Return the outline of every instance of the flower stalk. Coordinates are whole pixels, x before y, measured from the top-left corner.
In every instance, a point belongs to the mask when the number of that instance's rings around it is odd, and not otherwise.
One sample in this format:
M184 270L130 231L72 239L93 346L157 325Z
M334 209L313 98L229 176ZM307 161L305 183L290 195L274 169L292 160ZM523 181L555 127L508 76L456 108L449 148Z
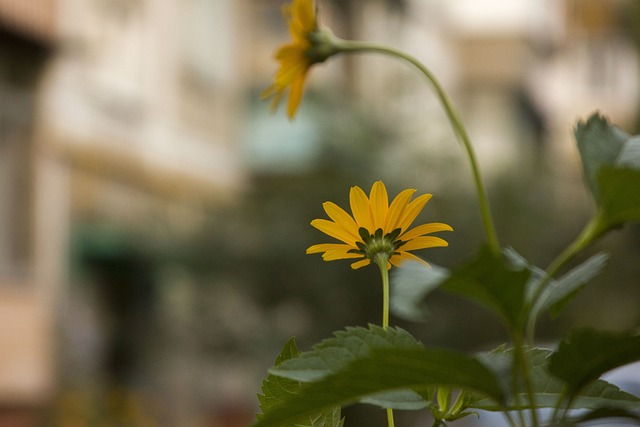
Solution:
M388 257L385 253L380 253L375 256L374 262L378 265L381 275L383 290L382 328L386 330L389 326L389 285L389 278ZM394 420L393 411L390 407L386 409L388 427L394 427L395 423Z
M425 76L432 86L445 111L457 138L462 144L469 160L478 198L480 213L488 244L495 256L499 256L501 251L486 192L481 176L476 154L464 125L442 86L430 70L414 57L403 52L389 47L361 42L341 39L333 35L330 30L319 27L313 0L297 0L283 10L285 17L288 21L292 42L281 47L276 53L276 58L280 64L273 84L262 93L264 98L272 97L272 105L275 109L288 90L289 94L287 110L289 118L293 120L301 100L307 75L312 66L340 53L379 53L403 60L414 66Z
M442 86L431 71L423 64L414 57L403 52L389 47L355 41L337 39L332 42L339 53L379 53L397 58L406 61L418 69L427 79L431 84L444 109L456 136L463 146L469 160L478 197L479 207L488 244L494 254L497 256L501 253L499 241L492 216L486 191L481 176L476 154L465 127Z

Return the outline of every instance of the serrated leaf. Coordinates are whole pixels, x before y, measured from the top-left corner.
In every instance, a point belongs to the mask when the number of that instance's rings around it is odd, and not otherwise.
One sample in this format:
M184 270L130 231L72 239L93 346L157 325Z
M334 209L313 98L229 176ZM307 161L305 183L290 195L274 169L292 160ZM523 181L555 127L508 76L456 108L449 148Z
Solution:
M344 423L344 419L341 415L341 407L335 407L320 411L317 415L308 417L311 424L303 423L304 424L297 423L294 427L304 427L308 426L313 427L343 427Z
M294 396L300 393L302 386L299 381L289 379L273 375L269 375L263 382L261 389L263 394L258 395L260 406L262 413L257 415L257 419L259 420L266 416L274 408L286 402ZM307 417L298 421L295 427L342 427L344 421L341 417L341 408L334 406L310 413ZM298 356L299 352L295 343L295 339L291 338L285 344L281 352L276 359L276 365L292 359Z
M270 373L279 376L303 382L310 382L317 381L329 375L340 371L353 361L367 357L375 350L388 348L401 349L419 349L424 347L410 334L401 328L384 328L369 324L369 328L357 327L349 327L342 331L334 332L335 337L326 339L315 345L311 351L301 353L298 357L289 359L271 369ZM420 409L426 407L428 403L418 394L410 390L391 391L379 396L369 396L363 403L375 404L384 408L403 409Z
M602 195L599 207L603 215L602 228L607 229L621 225L627 222L635 222L640 221L640 169L604 167L599 174L598 180Z
M310 384L290 400L274 408L257 422L256 427L265 427L287 425L298 421L321 409L347 405L371 395L399 389L423 389L438 386L447 386L474 390L499 402L503 399L504 393L493 374L481 363L476 359L454 351L422 348L420 349L387 349L375 350L367 357L356 360L337 373Z
M261 389L263 394L258 395L261 410L264 414L272 407L287 400L291 395L299 392L301 384L297 381L270 375L263 381ZM281 352L276 359L276 365L292 358L296 357L299 353L294 338L290 338L285 344ZM263 416L260 413L258 417Z
M403 264L402 268L396 270L393 274L391 284L390 310L396 315L405 319L416 321L424 320L424 309L421 305L427 295L439 287L444 280L449 277L450 273L447 269L433 265L429 267L421 263L409 261Z
M609 124L606 119L596 114L590 117L586 123L580 122L575 130L575 134L582 159L585 176L598 207L599 220L595 235L599 235L610 229L628 222L640 221L640 136L631 136L617 127Z
M419 349L424 347L415 338L404 329L392 327L386 329L372 324L368 328L358 327L348 327L344 330L334 332L334 337L326 339L313 346L311 351L303 352L297 357L286 360L271 369L271 373L279 376L304 382L316 381L341 370L351 362L369 356L373 350L389 348L400 349Z
M534 397L536 406L540 408L553 408L561 404L566 396L566 388L565 383L554 376L549 372L548 365L552 351L547 349L535 348L526 350L526 354L530 364L529 369L533 384ZM623 391L615 385L603 380L598 379L585 386L575 397L571 403L570 409L596 409L605 407L629 410L640 409L640 399L629 393ZM505 377L510 378L511 366L511 356L511 349L500 348L490 353L483 354L481 359L484 364L499 374L503 373ZM529 407L529 396L523 392L519 392L516 397L511 395L508 406L512 410L525 408ZM469 402L468 407L473 408L492 411L503 410L485 398Z
M576 394L585 386L596 379L609 370L640 360L640 336L627 333L620 333L596 331L591 329L576 330L566 339L561 342L557 351L551 355L549 363L549 372L566 383L570 396Z
M574 132L581 158L586 181L596 201L600 201L600 189L597 181L599 172L602 167L606 165L613 165L618 157L625 143L630 139L630 135L618 127L610 125L604 117L596 113L589 117L587 121L578 123Z
M485 247L476 258L459 268L452 271L451 276L442 283L441 289L473 300L482 304L496 312L510 327L517 328L524 319L523 311L525 302L526 286L531 275L530 271L521 268L517 269L505 259L494 255Z

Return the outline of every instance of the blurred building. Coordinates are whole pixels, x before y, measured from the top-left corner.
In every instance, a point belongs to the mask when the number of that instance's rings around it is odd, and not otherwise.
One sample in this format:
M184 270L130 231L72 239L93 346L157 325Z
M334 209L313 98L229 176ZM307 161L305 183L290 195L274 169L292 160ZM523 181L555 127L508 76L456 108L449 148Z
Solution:
M72 324L81 332L101 334L113 354L101 357L109 374L116 377L126 371L128 362L116 335L132 327L131 318L150 301L140 293L156 279L156 255L179 250L198 232L209 211L231 203L243 188L245 174L235 139L243 96L241 56L236 54L244 40L236 24L242 20L239 1L175 0L149 1L62 0L4 1L0 2L0 187L3 201L0 205L0 352L0 426L29 425L29 417L51 403L59 379L61 354L68 359L70 350L59 340ZM95 330L81 316L83 304L73 302L84 294L68 282L73 269L87 271L90 282L100 282L104 324ZM73 340L79 370L94 354L89 341Z
M47 0L27 2L5 0L0 2L0 190L2 197L0 208L0 348L0 425L14 426L33 425L35 413L43 408L52 390L54 378L52 327L55 312L45 301L42 290L45 284L37 282L35 240L38 233L34 216L35 178L34 158L35 154L39 96L47 66L54 54L56 39L55 2Z

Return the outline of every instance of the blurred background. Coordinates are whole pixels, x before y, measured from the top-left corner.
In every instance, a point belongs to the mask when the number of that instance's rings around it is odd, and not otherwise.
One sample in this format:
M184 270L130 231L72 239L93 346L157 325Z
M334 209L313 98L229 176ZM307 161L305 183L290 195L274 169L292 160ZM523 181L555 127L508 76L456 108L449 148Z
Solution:
M289 123L282 108L275 116L259 98L277 68L272 52L289 38L278 0L0 0L0 387L0 427L47 426L190 426L241 427L253 422L260 384L284 342L294 334L301 350L347 325L379 324L381 292L375 269L351 270L348 262L323 263L320 256L305 256L306 246L331 240L308 225L311 219L325 217L321 205L327 199L347 207L349 186L369 188L375 180L384 179L392 196L408 186L434 194L420 220L450 223L456 231L446 235L449 246L420 254L437 265L452 266L471 255L484 240L467 162L434 95L419 74L404 64L377 56L338 57L314 67L297 119ZM576 236L593 210L584 186L571 128L597 109L632 134L640 133L640 3L634 0L320 0L320 19L340 37L385 43L408 51L432 68L451 95L475 143L502 242L543 268ZM573 325L589 325L612 330L640 326L640 228L629 227L601 239L586 255L605 250L612 256L604 275L577 298L559 319L542 321L540 342L551 342ZM487 349L506 340L503 328L485 310L437 292L429 298L426 323L391 319L428 344L473 351ZM347 410L347 425L385 426L381 410L359 405ZM401 425L424 425L426 414L397 415Z

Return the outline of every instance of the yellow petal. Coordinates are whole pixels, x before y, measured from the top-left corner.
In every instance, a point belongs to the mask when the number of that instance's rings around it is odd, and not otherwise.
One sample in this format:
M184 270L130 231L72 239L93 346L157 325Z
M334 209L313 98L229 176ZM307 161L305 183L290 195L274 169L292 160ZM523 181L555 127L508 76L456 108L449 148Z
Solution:
M350 234L343 228L339 225L333 222L327 220L321 219L316 219L311 221L311 225L326 234L352 246L356 248L354 237Z
M334 203L332 202L323 202L323 207L328 216L336 223L340 225L347 231L353 235L356 240L360 240L358 232L358 226L354 219L344 210Z
M354 247L350 245L345 244L331 243L325 243L323 244L318 244L310 246L306 251L306 254L311 254L329 251L342 250L348 251L349 250L354 249Z
M365 227L372 235L375 230L373 231L370 210L369 201L363 190L357 186L353 186L350 191L350 204L353 215L359 227Z
M300 26L308 31L315 29L316 23L314 0L296 0L293 5L294 9L293 13L295 19L299 22Z
M331 251L326 252L323 256L323 260L330 261L342 259L363 258L364 256L363 254L353 253L349 253L345 251L339 250Z
M299 60L304 58L304 50L297 44L287 44L280 47L276 52L274 56L276 60L280 61L284 61L299 62Z
M373 226L373 232L379 228L384 229L385 221L389 207L387 190L382 181L378 181L373 184L370 194L370 202Z
M420 236L436 232L445 231L453 231L452 227L447 224L441 223L429 223L417 226L410 230L400 236L400 239L404 241L408 241Z
M384 229L385 233L390 232L399 227L399 221L409 201L416 190L414 189L405 189L395 197L390 206L388 211Z
M370 264L370 260L368 259L363 259L363 260L355 262L351 264L351 268L355 270L368 265Z
M294 64L288 65L284 65L278 70L274 79L274 84L279 90L283 91L287 89L295 80L301 77L301 75L304 80L304 67L300 64Z
M445 240L438 237L432 236L423 236L412 239L398 248L403 251L408 251L421 249L435 247L445 247L449 245Z
M287 112L290 119L294 118L298 107L302 98L304 87L306 73L301 73L291 82L289 95Z
M410 226L432 196L431 194L423 194L408 204L398 224L398 227L405 231Z

